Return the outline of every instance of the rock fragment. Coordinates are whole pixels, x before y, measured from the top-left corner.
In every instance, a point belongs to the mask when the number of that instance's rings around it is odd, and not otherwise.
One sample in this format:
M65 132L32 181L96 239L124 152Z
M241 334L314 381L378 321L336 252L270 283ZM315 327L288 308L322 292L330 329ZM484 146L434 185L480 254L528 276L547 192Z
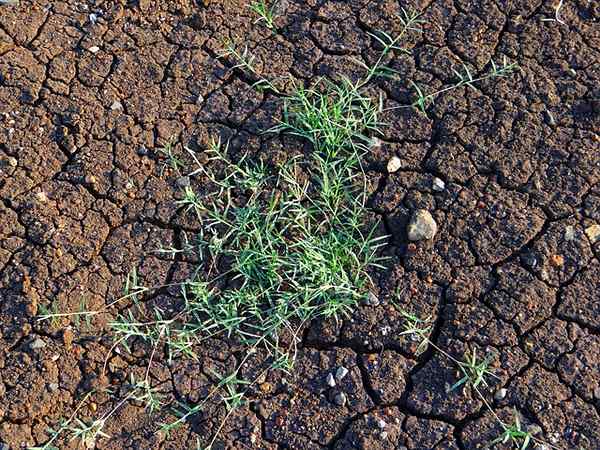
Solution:
M401 165L401 161L398 157L394 156L395 157L390 158L387 164L387 169L388 173L392 173L396 172L400 169Z
M344 392L340 392L336 394L334 398L334 403L339 406L344 406L347 402L347 398Z
M111 105L110 109L113 111L119 110L123 110L123 106L121 102L118 101L114 101Z
M437 232L437 224L428 210L421 209L414 212L410 220L407 229L409 241L431 240Z
M575 228L571 225L569 225L565 227L565 231L564 238L566 241L571 241L575 239Z
M437 192L441 192L445 190L445 182L441 179L437 177L435 177L432 181L432 187L433 191Z
M47 343L40 338L36 338L35 340L30 343L30 348L34 350L36 349L40 349L46 347Z
M326 382L329 387L334 387L336 386L336 382L334 376L330 373L327 375Z
M371 292L370 291L364 301L365 305L372 306L377 306L381 303L380 302L377 296Z
M340 366L337 370L335 376L338 382L342 380L348 373L349 372L348 369L343 366Z
M501 388L496 392L494 396L495 400L500 401L504 399L506 397L507 393L507 389L503 388Z
M592 244L597 243L600 239L600 225L596 224L590 226L585 229L585 233L588 238Z
M189 176L182 176L176 180L177 185L180 187L186 187L190 186L190 180Z

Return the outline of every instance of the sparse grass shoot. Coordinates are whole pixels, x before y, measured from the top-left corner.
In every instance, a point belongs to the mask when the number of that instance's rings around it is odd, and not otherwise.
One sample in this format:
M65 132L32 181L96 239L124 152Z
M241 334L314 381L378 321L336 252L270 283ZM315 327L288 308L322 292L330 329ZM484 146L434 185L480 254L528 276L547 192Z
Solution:
M506 425L502 434L497 438L490 442L491 446L502 443L502 444L511 443L517 450L526 450L534 439L531 433L522 429L518 412L514 411L514 423L510 425Z
M426 114L426 109L434 102L437 97L447 92L466 86L476 90L475 83L489 79L505 77L516 71L519 66L515 63L509 63L505 57L501 65L497 65L493 60L490 62L491 68L488 72L478 77L473 76L467 66L463 64L463 72L453 70L459 80L456 83L433 92L426 94L423 89L411 80L411 84L415 90L417 98L412 105L424 114Z
M275 18L275 9L277 6L277 0L273 1L270 6L266 0L255 0L250 5L250 9L259 16L255 23L262 23L267 28L274 32L276 31L276 27L274 22Z

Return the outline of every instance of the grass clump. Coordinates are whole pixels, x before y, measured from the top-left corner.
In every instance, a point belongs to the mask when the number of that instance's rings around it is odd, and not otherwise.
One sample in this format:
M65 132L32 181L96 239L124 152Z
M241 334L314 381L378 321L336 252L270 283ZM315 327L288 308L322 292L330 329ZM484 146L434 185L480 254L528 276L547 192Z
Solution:
M252 162L243 157L235 162L229 157L227 147L215 141L208 151L209 161L223 167L219 173L202 164L198 170L210 180L213 189L201 198L189 190L179 203L200 218L203 224L198 241L198 252L202 261L196 276L185 284L183 290L187 308L202 319L202 327L251 344L273 337L284 327L289 328L294 320L305 322L319 316L338 316L351 310L365 295L371 284L369 269L378 266L377 250L382 244L382 238L375 236L374 227L367 224L365 204L366 200L358 154L350 144L346 151L314 152L306 159L297 157L271 171L262 162ZM220 287L224 279L228 279L227 288Z
M286 132L308 140L317 152L321 152L331 159L339 158L345 152L352 148L359 152L365 150L370 142L369 134L376 133L381 125L378 120L378 115L382 109L382 98L377 101L361 92L362 81L354 83L343 76L338 82L325 79L319 79L312 88L296 87L295 92L284 100L284 116L282 122L277 126L271 129L272 132ZM356 160L357 154L349 153L350 157Z

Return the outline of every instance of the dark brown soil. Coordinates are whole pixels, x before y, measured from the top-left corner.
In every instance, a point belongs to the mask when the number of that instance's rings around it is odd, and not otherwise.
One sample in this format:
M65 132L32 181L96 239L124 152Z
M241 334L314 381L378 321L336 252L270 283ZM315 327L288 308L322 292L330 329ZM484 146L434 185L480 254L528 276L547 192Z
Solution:
M482 402L468 390L445 391L456 379L456 367L433 351L414 357L415 343L401 335L401 317L388 303L397 288L404 309L435 319L431 339L455 356L470 348L495 349L498 380L485 395L507 389L491 403L499 416L510 422L514 408L543 431L537 436L562 449L600 450L600 242L592 242L585 229L600 222L600 4L593 0L566 0L560 13L565 24L541 20L554 17L554 2L537 0L331 1L280 0L277 35L257 24L245 1L21 1L19 6L0 5L0 448L20 449L47 441L47 428L68 417L89 389L113 386L114 394L96 393L79 414L89 420L116 405L122 382L143 372L149 356L145 347L109 356L107 375L101 373L111 342L107 324L119 313L117 307L78 326L66 319L57 324L35 320L41 305L74 312L84 298L89 309L99 309L121 294L126 274L137 266L141 284L152 286L187 278L194 262L155 253L161 247L180 246L184 233L199 229L176 209L177 175L164 170L156 149L176 138L175 154L183 156L183 145L202 151L211 136L218 135L240 148L277 160L302 145L290 139L261 134L280 117L281 99L252 89L253 76L229 69L228 63L217 58L225 38L240 42L254 53L259 74L272 79L289 75L306 82L320 75L359 74L351 56L370 61L378 50L366 32L376 30L399 31L399 5L423 9L424 33L406 41L412 55L400 55L391 63L400 73L400 81L380 81L373 88L389 106L411 102L409 79L433 90L452 80L454 68L463 60L480 72L491 58L517 61L523 71L508 78L478 84L479 90L461 90L440 97L427 117L408 109L387 113L383 144L370 153L368 163L374 189L371 205L391 235L390 268L379 281L381 305L360 307L348 321L313 323L306 331L292 375L268 374L253 391L250 404L229 418L216 448L297 449L477 449L500 433L498 424ZM149 417L140 405L128 402L105 425L111 439L98 440L97 449L192 449L214 433L226 412L215 405L167 437L155 432L159 422L173 419L168 410ZM225 340L213 340L199 348L200 360L154 361L150 375L169 401L198 402L215 382L210 370L234 368L244 351ZM433 242L407 245L406 222L417 207L431 211L440 228ZM350 372L335 389L326 384L326 375L343 364ZM402 160L401 170L388 176L384 165L393 154ZM258 373L262 360L259 353L243 369L248 376ZM175 291L162 290L152 301L169 302ZM434 176L446 181L443 193L431 189ZM77 443L59 440L60 449L77 449ZM342 407L334 401L340 390L348 400Z

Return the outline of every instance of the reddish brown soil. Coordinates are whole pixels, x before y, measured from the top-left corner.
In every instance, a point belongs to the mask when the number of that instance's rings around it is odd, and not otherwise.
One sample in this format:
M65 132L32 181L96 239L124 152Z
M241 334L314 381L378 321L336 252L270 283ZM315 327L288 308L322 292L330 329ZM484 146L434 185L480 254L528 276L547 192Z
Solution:
M98 309L121 294L125 275L136 266L143 284L150 286L186 278L194 262L155 253L157 248L181 245L183 234L199 227L176 210L176 175L161 172L156 149L176 136L175 154L183 155L182 144L200 151L213 134L232 139L232 146L279 159L300 143L260 133L280 118L281 99L252 89L253 78L216 59L226 38L249 45L261 75L271 78L289 75L306 82L320 75L357 74L350 56L370 61L378 50L366 33L380 28L391 34L399 30L399 4L424 10L425 32L408 40L412 55L398 56L392 63L402 80L379 82L372 88L391 106L411 102L408 79L433 89L452 80L452 69L462 60L481 72L489 59L505 56L522 66L521 74L441 97L426 117L408 109L388 114L383 144L369 155L373 208L391 235L391 268L379 281L381 305L360 307L349 321L311 324L303 340L294 372L284 380L277 372L260 381L248 406L231 416L222 432L218 448L476 449L499 433L498 425L479 399L469 391L445 391L456 379L455 367L431 350L415 358L415 343L400 335L401 319L388 302L397 288L404 308L436 321L430 338L456 356L468 348L497 349L497 379L487 395L497 413L509 422L514 408L543 431L538 436L562 449L600 450L600 242L592 243L583 230L600 221L600 5L594 0L566 0L560 14L565 24L541 20L554 15L554 2L537 0L438 0L421 2L280 0L277 35L256 24L244 1L24 1L18 6L0 6L0 448L19 449L46 441L46 428L69 416L88 390L112 384L116 395L96 394L79 415L90 419L114 406L130 373L141 375L148 360L147 348L133 346L133 354L112 354L106 378L100 375L111 341L107 325L119 309L95 317L90 326L36 321L40 305L74 312L83 297L90 309ZM166 411L150 417L139 404L129 403L106 424L112 438L98 441L97 449L190 449L213 433L225 414L221 407L207 410L167 438L154 432L158 423L171 417ZM244 350L218 339L199 348L200 362L155 360L150 375L169 401L198 402L215 382L210 369L234 368ZM433 242L407 246L405 225L416 207L430 209L441 228ZM333 391L325 382L327 374L342 364L350 373ZM402 170L387 176L384 165L393 154L401 157ZM243 369L247 377L259 372L260 354ZM434 175L447 182L443 193L430 189ZM336 390L344 390L349 401L343 406L335 405ZM76 442L58 441L59 448L77 448ZM501 386L507 389L504 399L492 399ZM153 301L170 301L165 289ZM90 23L92 11L100 20Z

